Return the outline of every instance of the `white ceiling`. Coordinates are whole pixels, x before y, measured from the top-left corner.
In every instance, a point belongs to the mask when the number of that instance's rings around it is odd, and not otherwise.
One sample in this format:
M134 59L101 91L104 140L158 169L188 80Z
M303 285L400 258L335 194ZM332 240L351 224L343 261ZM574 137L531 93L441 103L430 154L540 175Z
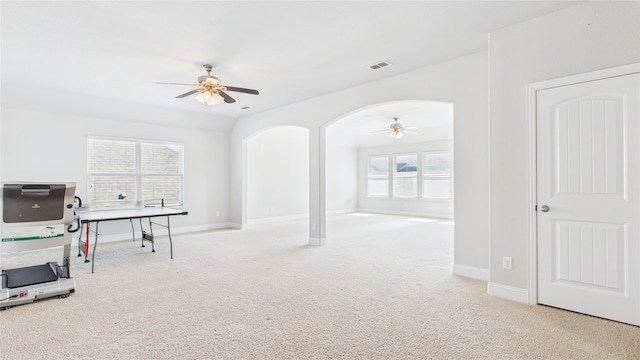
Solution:
M577 1L235 1L1 1L0 5L2 105L8 107L32 107L45 111L94 111L103 115L122 107L114 104L130 104L137 111L145 111L151 104L164 111L189 111L194 117L218 119L220 128L228 130L237 118L333 92L487 49L487 34L494 30L572 5ZM208 111L192 98L176 99L175 96L190 90L189 86L159 85L155 82L195 83L206 62L216 67L213 73L226 85L260 90L259 96L229 92L238 102L232 104L219 104ZM367 66L385 59L394 65L373 71Z

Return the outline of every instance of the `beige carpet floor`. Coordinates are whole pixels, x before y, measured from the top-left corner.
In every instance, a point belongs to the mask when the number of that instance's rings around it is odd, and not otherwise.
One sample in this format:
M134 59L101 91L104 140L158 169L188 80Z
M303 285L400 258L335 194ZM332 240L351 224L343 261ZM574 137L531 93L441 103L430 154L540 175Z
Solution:
M96 274L79 258L72 258L72 274L76 280L76 292L66 299L48 299L0 311L0 359L640 359L640 328L548 307L519 304L487 295L485 282L452 275L453 226L451 222L382 215L369 216L341 215L329 217L328 244L319 248L307 245L307 221L257 225L245 230L223 230L174 236L174 260L169 259L168 240L159 237L155 254L131 241L100 244L96 256ZM51 250L1 256L2 268L59 260L61 250Z

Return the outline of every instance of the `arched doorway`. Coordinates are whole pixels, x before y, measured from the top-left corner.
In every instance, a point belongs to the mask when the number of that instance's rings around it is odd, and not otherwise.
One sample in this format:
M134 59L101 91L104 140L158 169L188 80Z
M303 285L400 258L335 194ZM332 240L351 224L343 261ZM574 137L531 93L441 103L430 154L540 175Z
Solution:
M325 208L327 215L356 212L363 212L433 218L453 222L453 106L451 102L421 101L401 101L384 103L356 110L324 125L324 150ZM386 165L376 174L371 174L372 159ZM395 124L402 124L402 137L391 137Z

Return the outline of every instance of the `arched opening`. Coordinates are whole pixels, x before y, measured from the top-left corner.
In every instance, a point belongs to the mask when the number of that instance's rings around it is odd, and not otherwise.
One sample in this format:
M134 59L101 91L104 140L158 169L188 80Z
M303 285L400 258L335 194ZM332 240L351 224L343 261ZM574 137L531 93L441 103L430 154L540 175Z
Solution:
M247 224L254 224L281 221L308 217L309 207L309 129L297 126L280 126L267 129L254 134L246 140L246 204L245 208Z
M325 199L327 217L340 214L376 214L395 215L453 225L453 175L453 104L447 102L425 101L400 101L379 104L351 112L325 125L324 143ZM331 241L331 221L327 221L327 241ZM401 135L393 134L401 124Z

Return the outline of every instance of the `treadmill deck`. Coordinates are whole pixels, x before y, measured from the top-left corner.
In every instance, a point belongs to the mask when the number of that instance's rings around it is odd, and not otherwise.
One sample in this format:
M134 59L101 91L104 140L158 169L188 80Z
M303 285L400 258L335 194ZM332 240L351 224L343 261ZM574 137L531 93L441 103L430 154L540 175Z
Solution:
M6 277L7 282L6 285L7 288L15 288L38 284L47 282L56 281L58 277L56 269L59 265L55 262L50 262L45 264L20 268L3 270L1 271Z

